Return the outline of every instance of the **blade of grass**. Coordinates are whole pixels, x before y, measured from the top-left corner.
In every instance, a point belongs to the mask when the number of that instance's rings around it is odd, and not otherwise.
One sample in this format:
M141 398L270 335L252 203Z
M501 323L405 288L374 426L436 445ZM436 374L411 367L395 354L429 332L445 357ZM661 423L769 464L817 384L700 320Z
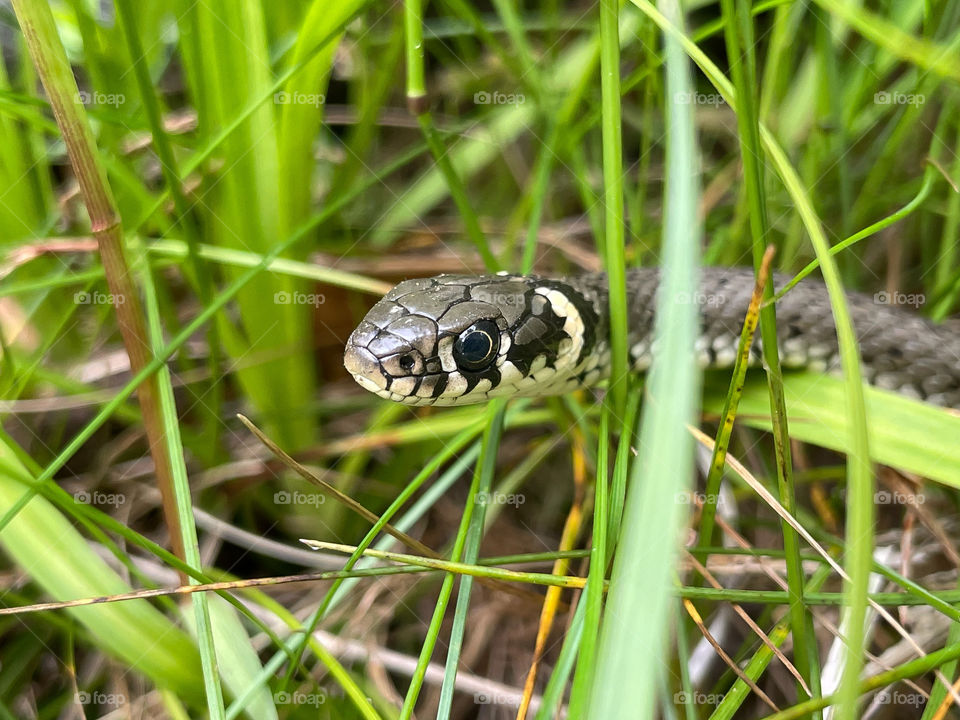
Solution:
M558 550L563 553L574 549L582 528L584 517L584 505L586 494L586 453L584 449L584 435L577 426L570 431L573 459L574 493L572 502L567 512L560 539ZM557 587L549 587L543 600L535 643L532 661L528 670L521 701L517 714L517 720L525 720L535 689L537 675L541 665L548 639L553 628L561 601L562 589ZM568 574L571 559L564 557L560 557L555 560L551 569L551 574L560 576ZM601 572L601 577L595 584L602 589L603 579Z
M875 462L901 469L955 488L960 487L960 448L955 440L960 434L960 418L938 408L885 391L866 386L865 391L871 435L870 457ZM850 420L844 408L844 383L836 378L815 373L790 372L784 375L788 415L793 439L844 452L847 448ZM748 376L740 404L739 422L752 427L770 429L769 407L764 402L763 386L757 377ZM707 412L720 413L727 390L727 384L710 375L705 388L704 407Z
M235 366L234 374L246 397L262 416L272 435L288 448L299 449L315 441L316 419L307 404L316 384L314 361L303 338L311 337L311 305L295 301L298 294L307 295L309 287L293 277L258 274L234 298L240 313L231 321L218 314L216 322L225 347ZM281 191L278 131L280 105L274 97L274 104L261 103L218 147L218 157L226 166L204 189L203 203L196 205L208 240L214 245L265 252L291 228L280 219L287 217ZM206 96L197 119L199 136L207 139L232 122L238 107L244 107L254 98L260 98L276 83L270 66L264 5L254 0L212 0L197 4L189 16L177 16L181 27L193 19L195 32L206 53L216 58L185 74L190 81L202 80L202 87L191 91L194 97L201 93ZM286 251L302 259L307 251L300 245ZM238 360L255 353L258 362L237 364ZM236 277L241 271L227 267L225 277ZM302 62L303 73L320 54ZM299 151L312 157L309 144Z
M608 486L609 428L610 406L604 403L601 415L598 443L593 525L594 529L588 576L585 592L581 597L581 605L585 606L584 623L587 628L600 628L603 594L603 588L607 566ZM583 717L588 701L597 650L595 633L587 636L587 642L581 644L576 670L571 690L568 711L571 717Z
M595 680L590 697L588 716L608 719L653 717L657 694L663 678L662 654L669 636L673 568L681 524L681 506L675 499L688 482L692 471L693 447L685 428L693 416L699 389L699 375L693 360L698 317L696 304L676 302L679 297L693 297L700 233L697 217L697 167L692 104L679 102L681 94L691 92L690 71L680 45L670 33L665 35L667 97L678 100L667 104L666 197L664 216L662 283L657 302L655 341L660 352L654 357L647 388L648 394L640 424L639 455L633 467L608 598L601 628ZM675 23L681 21L678 3L666 0L663 7Z
M184 553L183 560L196 570L203 570L193 513L191 493L180 436L179 423L169 368L164 364L157 371L156 377L159 388L159 409L162 415L165 441L163 451L167 453L172 471L173 491ZM222 691L220 683L220 669L214 640L207 594L198 592L191 597L194 613L194 628L200 651L201 665L209 714L215 720L224 720L224 708ZM142 272L141 279L143 283L151 346L155 355L163 350L163 332L154 284L148 268ZM191 575L187 581L193 585L199 582ZM231 667L233 658L228 656Z
M600 0L600 43L601 107L605 225L601 252L607 274L609 310L610 372L608 394L613 410L618 417L623 415L626 403L628 363L627 340L627 305L624 250L625 236L624 215L623 154L621 116L619 17L620 0Z
M131 368L135 374L146 368L151 360L141 301L124 253L122 225L103 165L99 160L91 128L83 110L78 88L57 31L49 4L36 0L16 0L14 7L32 58L45 89L59 127L90 218L92 232L97 240L101 259L114 301L115 312ZM173 491L172 469L165 448L162 417L159 405L160 389L156 377L150 373L137 388L149 447L162 500L164 515L174 552L180 559L184 557Z
M830 248L830 254L835 255L864 239L895 223L914 212L929 196L938 172L932 165L928 165L924 173L922 184L916 196L899 210L859 231L840 242ZM775 299L779 299L783 296L798 283L820 266L820 260L815 258L800 271L782 288L775 295Z
M553 672L542 695L541 704L534 720L550 720L556 717L563 699L564 690L569 676L577 659L577 652L584 634L584 628L586 609L585 594L581 594L569 628L566 633L562 647ZM568 712L567 717L574 717Z
M858 695L889 686L903 679L921 675L960 658L960 644L954 644L920 658L901 664L890 670L882 672L858 683L857 690ZM797 720L808 717L814 711L834 705L839 705L842 701L842 692L836 695L808 700L776 713L761 718L761 720Z
M557 155L561 132L559 125L552 120L548 120L548 127L543 145L540 149L533 174L534 178L530 193L531 199L531 207L526 239L520 264L520 273L532 273L534 265L544 206L548 196L550 178Z
M471 527L477 527L475 538L477 544L483 527L483 507L476 500L480 492L488 492L494 471L495 459L503 426L504 401L494 401L488 408L490 420L484 431L481 454L468 496L468 500L450 556L452 565L466 565L460 561L464 556L471 534ZM422 649L399 714L400 720L409 720L413 713L431 656L438 640L443 620L456 577L453 573L448 573L445 577L439 593L434 612L425 636ZM458 654L453 659L453 669L445 672L445 682L453 682ZM475 514L474 510L479 504L482 509ZM448 667L451 660L448 655Z
M265 269L269 272L289 275L375 295L383 295L393 287L388 283L352 273L311 263L283 258L277 258L269 262ZM198 255L203 259L222 264L245 268L256 267L262 262L262 254L204 244L200 244L197 249ZM152 241L145 248L147 252L153 255L182 259L188 256L189 250L187 243L175 240L165 239Z
M470 202L460 175L451 160L447 149L433 122L425 81L422 6L421 0L407 0L404 4L404 12L407 54L406 80L408 109L415 115L430 149L437 167L444 179L450 194L461 216L466 233L475 246L487 270L492 273L499 269L499 264L490 250L476 214Z
M284 234L299 226L310 214L316 166L314 154L303 149L313 147L322 126L326 101L325 95L336 50L348 22L367 6L367 0L351 0L333 3L322 0L313 0L306 12L291 55L290 68L301 68L285 80L282 90L274 96L274 103L278 105L278 171L280 204L277 209L280 232Z
M818 217L799 177L773 135L761 123L760 138L764 147L794 203L820 262L836 327L846 391L844 405L849 418L845 450L848 459L847 540L846 569L850 580L844 584L848 592L851 634L847 639L847 653L840 693L843 699L841 718L855 718L857 699L857 679L862 666L863 622L867 607L866 597L873 543L873 481L865 411L863 385L855 334L848 310L838 269L832 257ZM730 105L736 107L735 94L729 82L712 62L670 21L645 0L630 0L671 36L676 38Z
M25 569L44 592L59 600L103 596L128 592L130 588L94 551L66 517L44 498L35 498L0 531L0 539L6 552L18 566ZM145 600L137 600L113 605L70 609L69 613L95 640L98 646L144 675L159 687L171 689L189 703L202 703L203 686L200 680L200 665L196 649L188 636ZM21 497L32 497L32 479L9 445L3 442L0 446L0 507L9 508L17 505Z
M526 86L535 92L537 101L542 102L547 92L542 75L534 57L534 52L527 38L524 20L517 11L516 4L507 0L493 0L493 4L500 18L517 56L520 66L518 75L525 80Z
M702 554L703 548L714 543L715 514L732 430L738 410L749 360L750 350L759 319L759 306L769 278L769 273L774 247L770 246L765 255L757 279L746 317L741 332L737 354L730 383L720 416L720 423L705 485L703 506L701 511L699 532L697 545L701 559L706 557Z
M743 0L721 0L725 39L737 101L737 122L747 199L753 261L758 278L764 275L765 251L769 229L765 191L765 179L758 110L755 44L750 3ZM795 513L796 504L789 433L778 344L775 308L769 304L760 310L760 324L762 348L770 396L770 416L772 420L778 485L780 500L791 513ZM796 534L787 524L781 523L786 553L789 589L794 595L790 604L791 622L796 666L809 688L815 643L808 637L809 620L803 604L804 577L799 554L799 542ZM723 461L711 470L716 473L713 496L708 489L707 503L715 503ZM762 290L764 300L771 301L774 295L773 284L764 282ZM802 698L807 692L799 682L796 689ZM724 451L714 453L714 463Z
M450 574L509 581L551 587L582 589L585 585L585 579L578 576L560 576L549 573L519 571L463 562L459 560L447 560L387 551L382 551L366 548L362 554L376 559L385 560L431 569L440 570ZM302 542L313 549L353 554L357 552L358 547L344 544L301 539Z
M462 556L464 563L476 563L479 557L479 551L484 529L487 503L478 499L489 494L496 466L496 459L503 430L506 401L495 401L488 407L486 415L489 420L481 447L481 453L476 464L474 485L478 491L468 497L468 504L478 506L466 530L465 544ZM473 580L469 575L461 578L450 636L448 640L448 649L437 712L437 720L446 720L450 717L457 675L468 617ZM443 614L438 605L438 614L442 620Z
M154 90L140 36L134 18L131 0L117 0L116 7L119 27L133 61L134 75L147 119L162 173L174 203L178 222L184 233L191 268L198 290L200 302L206 307L213 294L213 285L208 269L198 252L199 232L185 196L176 159L163 124L160 105ZM211 450L208 459L216 458L220 425L220 408L222 400L222 384L216 380L220 375L220 340L216 325L212 323L207 329L207 368L210 378L195 394L204 400L195 404L204 415L206 440L200 445Z
M632 447L635 437L636 418L638 413L642 394L638 391L629 396L624 422L627 431L621 434L618 446L610 492L610 506L606 540L611 554L617 543L622 525L622 516L627 491L628 471Z

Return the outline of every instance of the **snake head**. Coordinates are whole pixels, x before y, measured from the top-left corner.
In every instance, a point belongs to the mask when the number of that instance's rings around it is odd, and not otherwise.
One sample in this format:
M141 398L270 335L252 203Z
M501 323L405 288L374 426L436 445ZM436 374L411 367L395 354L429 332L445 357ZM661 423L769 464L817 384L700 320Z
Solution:
M414 405L459 405L486 401L492 397L565 393L585 380L576 373L599 374L596 364L588 369L584 312L592 315L585 320L595 323L591 306L578 292L557 282L532 277L501 274L484 276L445 275L401 282L373 307L351 335L345 348L344 365L361 386L387 399Z

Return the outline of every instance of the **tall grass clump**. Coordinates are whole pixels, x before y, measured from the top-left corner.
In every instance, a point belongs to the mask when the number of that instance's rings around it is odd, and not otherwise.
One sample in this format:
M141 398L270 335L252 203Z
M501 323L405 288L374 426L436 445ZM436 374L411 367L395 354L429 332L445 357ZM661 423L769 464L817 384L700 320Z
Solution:
M156 3L15 0L0 16L0 528L5 583L0 610L0 717L425 718L946 718L957 712L960 416L865 384L846 293L862 292L956 328L960 290L960 70L960 1L855 4L836 1L511 3L209 0ZM605 389L456 408L411 408L364 393L342 369L343 343L374 301L402 278L504 271L561 277L605 270L612 375ZM777 350L777 300L806 276L824 283L841 351L842 377L786 370ZM702 370L695 364L703 267L752 265L757 279L733 370ZM638 266L660 267L653 364L645 375L629 371L629 271ZM762 366L747 368L751 343L763 342Z

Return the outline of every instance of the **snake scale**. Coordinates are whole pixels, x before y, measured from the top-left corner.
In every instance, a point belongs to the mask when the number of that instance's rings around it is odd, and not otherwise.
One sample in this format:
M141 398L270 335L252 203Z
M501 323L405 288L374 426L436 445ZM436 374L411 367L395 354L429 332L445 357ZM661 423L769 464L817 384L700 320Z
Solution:
M607 281L601 273L558 279L502 273L482 276L446 275L400 282L371 309L347 341L344 364L360 385L382 397L412 405L464 405L499 396L534 396L560 394L601 382L609 375L610 353L607 326ZM955 326L939 325L891 301L899 296L846 294L859 345L866 379L876 386L945 407L960 409L960 335ZM784 367L838 373L840 365L836 333L825 286L817 280L804 279L777 302L778 347ZM697 294L675 298L675 302L695 302L701 307L702 327L695 350L704 368L732 368L736 358L738 340L755 281L752 269L704 267ZM659 276L657 268L627 271L629 358L635 371L649 367ZM758 334L750 353L751 364L759 364L762 351ZM789 277L774 275L775 288L784 287Z

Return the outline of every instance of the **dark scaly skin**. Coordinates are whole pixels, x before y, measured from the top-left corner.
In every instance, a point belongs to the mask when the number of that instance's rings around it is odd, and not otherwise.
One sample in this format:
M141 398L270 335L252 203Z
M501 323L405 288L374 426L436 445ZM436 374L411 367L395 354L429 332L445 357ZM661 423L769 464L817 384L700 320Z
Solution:
M499 396L528 396L568 392L576 387L593 385L605 378L608 368L606 279L601 273L557 280L526 276L441 276L401 283L372 309L348 341L344 363L361 384L384 397L413 404L465 404ZM866 379L879 386L938 405L960 409L960 336L955 327L935 324L913 311L884 302L886 295L847 294L847 301L858 338ZM824 284L807 278L777 302L778 343L784 367L838 372L840 366L835 328ZM732 367L740 331L754 284L752 269L703 268L699 293L676 301L698 303L702 316L702 333L696 350L704 367ZM635 269L627 274L631 360L638 371L648 367L659 274L656 269ZM507 348L491 367L479 372L461 372L451 357L448 348L478 318L495 321ZM751 359L758 363L761 353L759 336L751 351ZM414 356L409 369L397 364L404 355ZM775 275L775 287L782 287L789 278Z

